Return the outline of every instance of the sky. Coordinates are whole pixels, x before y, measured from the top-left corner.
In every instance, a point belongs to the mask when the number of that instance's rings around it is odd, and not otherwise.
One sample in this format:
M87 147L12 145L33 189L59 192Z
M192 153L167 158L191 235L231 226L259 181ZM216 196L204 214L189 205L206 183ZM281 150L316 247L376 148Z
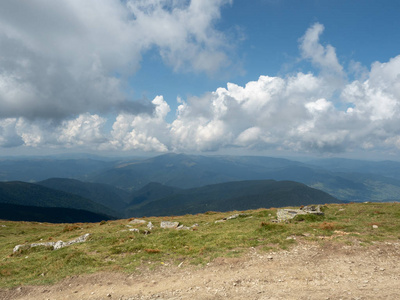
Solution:
M204 154L278 155L388 159L400 160L400 1L310 0L60 0L56 1L44 0L17 1L0 1L0 156L63 153L89 153L120 155L160 154L170 152Z

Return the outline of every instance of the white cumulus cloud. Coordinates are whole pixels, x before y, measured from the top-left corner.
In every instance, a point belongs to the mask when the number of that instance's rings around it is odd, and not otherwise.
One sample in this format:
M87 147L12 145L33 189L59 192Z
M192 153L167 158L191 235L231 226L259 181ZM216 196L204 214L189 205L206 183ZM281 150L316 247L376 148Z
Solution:
M226 53L229 49L229 43L224 34L215 29L215 21L220 18L220 7L230 2L226 0L176 0L153 0L149 1L133 0L122 1L108 0L66 0L54 1L33 0L24 2L12 1L0 1L0 118L21 117L27 118L62 119L86 113L104 113L112 109L119 110L124 109L132 113L151 113L151 106L131 101L125 92L127 80L139 68L142 56L146 51L155 48L166 63L176 70L212 73L229 65L229 60Z
M320 39L324 26L317 23L309 28L300 40L301 57L309 61L322 72L300 72L281 77L262 75L257 79L242 86L232 83L201 96L178 100L179 104L174 121L167 121L170 107L161 95L151 101L152 110L133 113L126 111L119 113L114 120L96 113L84 112L57 122L52 120L32 119L27 116L0 118L0 146L5 147L23 145L33 147L49 146L54 147L89 147L97 149L131 151L137 150L158 152L175 151L213 151L238 148L256 151L269 149L305 152L323 152L332 153L363 150L396 152L400 147L400 55L385 62L375 62L369 68L353 62L352 72L361 74L356 80L350 81L339 61L333 46L320 44ZM164 59L178 68L196 60L189 55L197 56L200 51L213 49L214 54L220 51L219 41L224 39L211 26L212 20L219 17L219 8L225 1L191 1L189 6L182 1L127 1L129 9L126 22L135 24L135 28L155 15L160 16L162 27L155 24L146 25L151 33L144 44L156 43L151 39L161 36L158 46ZM10 95L21 102L8 101L8 109L34 100L35 90L42 91L34 81L25 81L18 77L19 73L14 71L13 77L0 73L0 92ZM118 79L105 76L98 83L105 89L101 93L107 95L111 90L119 91ZM173 33L163 35L161 28L175 27ZM180 19L188 23L185 28L179 28ZM194 50L181 55L178 49ZM107 68L100 59L99 68ZM21 66L30 62L20 60ZM126 13L125 9L120 8L119 13ZM212 12L211 16L206 16L205 11ZM17 84L24 88L13 89ZM199 27L190 24L195 21ZM113 84L107 80L117 80Z

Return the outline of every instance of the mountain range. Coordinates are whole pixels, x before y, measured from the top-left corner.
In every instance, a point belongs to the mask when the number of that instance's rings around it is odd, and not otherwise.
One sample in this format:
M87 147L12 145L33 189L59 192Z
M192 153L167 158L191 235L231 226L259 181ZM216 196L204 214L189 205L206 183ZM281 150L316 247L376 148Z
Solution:
M366 161L335 158L300 161L288 159L256 156L204 156L177 154L166 154L150 158L118 159L102 159L98 157L60 158L48 158L0 159L0 203L40 207L58 207L83 210L114 217L192 213L210 210L241 210L263 206L280 206L345 201L395 201L400 199L400 163L392 161ZM273 190L272 185L285 187L277 188L278 194L266 197L266 193ZM35 197L38 187L43 188L44 197ZM326 193L315 195L315 189ZM10 201L10 193L13 194L14 200ZM11 193L10 185L16 185ZM292 185L302 183L294 189Z

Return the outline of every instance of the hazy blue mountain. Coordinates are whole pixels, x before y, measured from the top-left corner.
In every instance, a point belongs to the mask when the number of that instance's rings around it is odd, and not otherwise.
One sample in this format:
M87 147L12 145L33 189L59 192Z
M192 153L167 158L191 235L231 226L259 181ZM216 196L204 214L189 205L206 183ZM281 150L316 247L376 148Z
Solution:
M317 166L329 171L347 173L373 174L391 178L400 179L400 162L387 160L383 161L370 161L349 159L337 158L331 158L327 159L312 160L308 162L310 165Z
M81 179L85 179L89 174L110 168L115 164L115 162L87 159L62 159L40 158L33 158L31 159L27 158L25 159L0 159L0 181L15 181L34 182L56 177Z
M267 171L276 171L289 166L303 165L301 163L284 159L264 157L217 156L201 156L178 154L166 154L134 163L117 165L113 168L89 178L89 181L105 183L111 184L126 189L137 190L151 182L157 182L165 185L183 188L197 187L209 184L226 182L238 180L269 179L264 176Z
M90 211L56 207L46 207L26 206L10 204L0 203L0 219L12 221L32 221L39 222L62 223L91 222L99 222L103 220L109 220L114 218L101 214L97 214Z
M139 204L146 203L172 195L180 192L182 189L177 188L168 186L158 183L153 182L148 184L139 190L133 192L130 196L130 202L128 206L138 205Z
M104 184L96 183L83 182L75 179L57 178L52 178L36 183L38 184L52 189L66 192L83 197L84 198L89 199L104 206L108 207L116 211L122 211L126 206L129 199L129 193L124 190L119 189L113 186Z
M295 206L313 204L336 203L340 201L326 193L297 182L285 181L263 180L254 180L252 181L243 181L223 183L196 188L181 190L177 190L172 194L158 199L154 198L139 203L135 203L126 210L127 217L160 216L190 214L202 213L208 211L226 211L288 206ZM158 189L157 184L143 188L148 191L152 188Z
M19 205L43 207L55 207L79 209L106 215L116 215L111 209L85 198L72 194L52 189L35 184L22 182L0 182L0 203Z
M248 156L207 156L176 154L167 154L145 159L136 158L113 161L102 161L81 155L76 159L60 159L52 158L15 160L0 160L0 180L10 180L17 179L25 181L37 181L55 177L78 179L82 181L111 185L132 192L137 191L148 184L154 182L167 186L185 189L224 182L248 180L288 180L300 182L327 192L339 199L350 201L388 201L400 199L400 162L384 161L378 162L335 158L314 160L303 162L279 158ZM75 191L74 193L110 206L115 200L110 199L112 193L106 192L102 198L93 193L77 188L80 192ZM113 208L120 209L120 205ZM69 190L58 187L63 190Z
M367 162L352 160L337 160L333 159L314 161L306 163L277 158L249 156L201 156L177 154L167 154L132 163L119 164L103 172L99 172L93 177L89 177L90 181L112 184L128 190L137 190L151 182L157 182L164 185L182 188L189 188L225 182L245 180L263 180L267 179L296 181L327 192L341 200L352 201L388 201L400 199L400 182L395 178L396 170L400 170L400 166L394 162L392 168L385 167L387 162L378 163L380 170L390 170L391 178L380 175L377 171L372 172L375 162ZM362 170L366 173L356 173Z

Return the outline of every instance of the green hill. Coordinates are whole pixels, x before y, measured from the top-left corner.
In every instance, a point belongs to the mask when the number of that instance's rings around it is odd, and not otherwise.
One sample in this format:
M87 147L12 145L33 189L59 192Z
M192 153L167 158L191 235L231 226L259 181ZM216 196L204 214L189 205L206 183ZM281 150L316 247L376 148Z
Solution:
M73 179L61 178L52 178L36 183L45 187L66 192L83 197L97 203L119 212L123 210L127 205L129 193L123 190L117 188L113 186L104 184L84 182L77 180Z
M0 182L0 203L41 207L52 207L69 208L85 210L106 215L115 215L115 212L106 207L85 198L61 191L55 190L35 184L20 182Z
M33 221L38 222L61 223L90 222L99 222L103 220L110 220L115 218L106 215L93 213L93 212L68 208L52 207L46 207L26 206L0 203L0 220L19 221Z

